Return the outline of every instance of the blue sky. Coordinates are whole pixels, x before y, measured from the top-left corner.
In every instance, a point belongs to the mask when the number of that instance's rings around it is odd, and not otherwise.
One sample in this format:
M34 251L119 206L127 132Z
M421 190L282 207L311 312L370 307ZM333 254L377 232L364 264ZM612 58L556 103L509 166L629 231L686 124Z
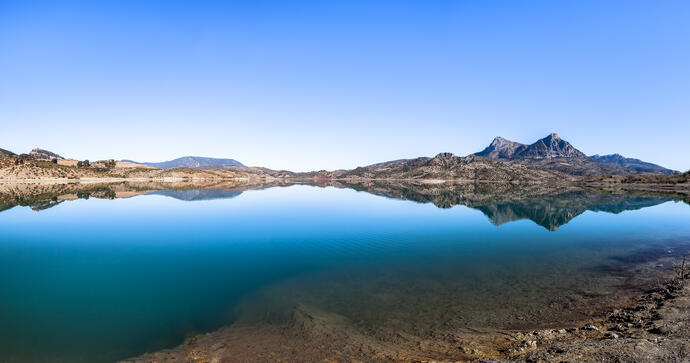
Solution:
M446 151L464 155L481 150L497 135L527 144L554 131L587 154L616 152L682 170L689 170L688 136L690 132L690 2L686 1L284 1L119 1L115 2L0 0L0 147L22 153L38 146L75 158L157 161L188 155L235 158L249 165L298 170L349 168L391 159L430 156Z

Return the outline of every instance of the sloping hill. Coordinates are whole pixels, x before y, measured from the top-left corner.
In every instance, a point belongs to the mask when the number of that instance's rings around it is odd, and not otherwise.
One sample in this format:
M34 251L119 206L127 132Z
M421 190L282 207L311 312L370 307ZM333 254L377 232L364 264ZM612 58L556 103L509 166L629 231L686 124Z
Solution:
M50 151L38 148L34 148L29 154L29 155L38 159L51 159L64 160L65 158L57 154Z
M221 167L226 166L232 166L245 167L245 165L234 159L228 159L212 158L193 156L185 156L173 160L161 162L138 162L130 160L122 160L124 161L151 166L162 169L185 168Z
M3 149L0 148L0 157L8 157L15 156L17 155L7 150Z
M659 173L669 175L674 174L674 170L665 168L659 165L632 158L628 158L616 153L617 154L601 155L594 155L590 157L598 162L621 166L622 167L633 170L639 173Z
M431 179L448 180L499 181L503 182L565 180L568 176L555 172L535 169L523 164L506 162L472 155L464 157L459 157L451 153L441 153L432 158L424 157L407 160L399 160L394 162L375 164L368 167L361 167L339 174L338 179Z

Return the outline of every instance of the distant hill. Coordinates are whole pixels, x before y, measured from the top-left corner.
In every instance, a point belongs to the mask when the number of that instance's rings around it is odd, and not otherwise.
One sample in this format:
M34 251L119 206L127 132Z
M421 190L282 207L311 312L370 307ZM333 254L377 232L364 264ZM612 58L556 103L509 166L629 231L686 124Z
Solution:
M628 158L616 153L617 154L603 155L594 155L590 157L598 162L616 165L633 170L640 173L659 173L669 175L674 174L674 171L652 163L642 161L638 159Z
M64 160L65 158L57 154L43 149L38 148L34 148L29 154L29 155L38 159L53 159Z
M1 149L0 150L0 168L3 168L8 167L14 165L14 162L13 158L17 155L7 150Z
M16 156L16 154L7 150L3 149L0 148L0 156L3 157L7 157Z
M190 156L185 156L173 160L161 162L138 162L130 160L124 160L122 161L151 166L162 169L185 168L194 168L215 167L230 166L245 167L245 165L234 159L225 159Z

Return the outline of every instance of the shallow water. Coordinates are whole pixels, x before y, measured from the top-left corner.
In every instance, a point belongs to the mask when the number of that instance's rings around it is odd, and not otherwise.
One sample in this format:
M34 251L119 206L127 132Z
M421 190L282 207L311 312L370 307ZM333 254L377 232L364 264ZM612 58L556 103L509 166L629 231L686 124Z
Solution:
M636 290L649 282L634 275L639 266L690 252L690 207L665 195L631 195L578 190L524 191L493 188L398 185L341 185L332 186L291 185L271 188L216 186L212 188L173 190L141 185L129 188L134 193L101 189L78 193L65 187L51 193L41 190L27 196L5 191L0 216L0 361L109 362L180 344L188 333L211 331L234 322L282 322L296 306L307 306L346 317L360 328L423 335L438 329L512 329L581 319L616 301L617 295Z

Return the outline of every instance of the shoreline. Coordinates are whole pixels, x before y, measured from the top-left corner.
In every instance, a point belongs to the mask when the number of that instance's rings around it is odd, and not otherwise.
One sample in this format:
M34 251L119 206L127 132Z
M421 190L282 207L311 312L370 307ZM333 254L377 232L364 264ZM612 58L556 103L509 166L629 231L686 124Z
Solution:
M356 183L373 182L398 182L434 185L451 184L508 184L516 186L574 186L586 188L597 188L606 190L680 192L690 192L690 183L673 184L657 183L611 183L591 182L579 180L566 180L558 181L546 180L541 182L525 181L474 180L466 179L436 179L414 178L325 178L299 177L278 177L267 175L251 175L238 177L221 177L217 176L211 177L97 177L71 178L0 178L0 184L26 184L103 183L136 182L161 182L226 181L244 181L248 182L267 181L286 181L324 183L352 182Z
M425 338L407 336L404 332L396 339L383 339L371 332L360 331L342 316L304 306L297 306L288 323L279 325L236 323L205 334L190 336L179 346L145 354L120 361L126 363L170 361L386 361L413 362L448 361L544 361L551 362L574 361L679 361L690 358L690 286L687 282L690 270L687 265L682 279L678 276L669 276L665 283L632 296L620 296L618 306L607 309L586 320L555 323L542 322L540 328L529 330L507 330L484 328L466 328L450 337L443 331Z
M131 182L172 182L195 181L205 181L216 180L220 181L227 180L242 180L240 181L262 180L267 178L248 178L244 177L214 178L194 178L168 177L157 178L153 177L151 178L47 178L29 179L25 178L11 179L0 179L0 184L10 184L14 183L19 184L49 184L53 183L57 184L74 183L108 183Z

